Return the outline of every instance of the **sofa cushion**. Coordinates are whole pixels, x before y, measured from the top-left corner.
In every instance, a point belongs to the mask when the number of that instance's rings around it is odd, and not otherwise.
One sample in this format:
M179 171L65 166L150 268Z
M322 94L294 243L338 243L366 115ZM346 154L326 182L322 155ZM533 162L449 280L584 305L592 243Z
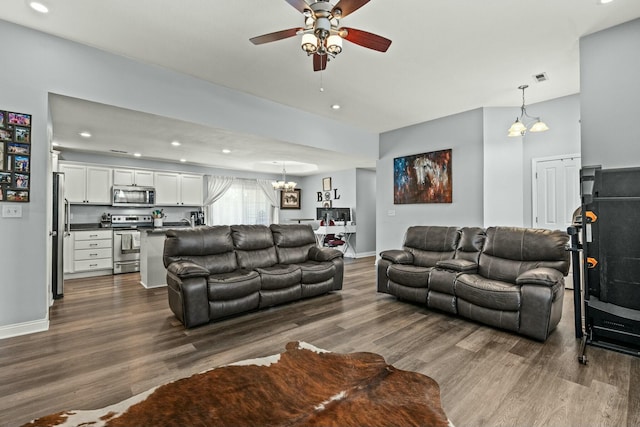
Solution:
M517 311L520 309L521 299L520 286L511 283L488 279L478 274L462 274L457 277L455 284L455 293L458 298L463 299L477 306L503 311Z
M434 267L438 261L445 259L453 258L455 253L460 234L458 227L434 226L410 226L405 234L404 249L413 254L413 264L417 266L428 267Z
M316 244L316 238L311 225L305 224L271 224L270 228L273 235L273 240L276 245L280 247L297 247L309 244Z
M251 269L269 267L277 264L277 257L271 231L269 227L262 225L233 225L231 228L231 234L236 251L237 262L239 267L245 269Z
M263 249L274 246L273 237L270 228L264 225L233 225L230 227L233 244L236 249L247 251Z
M238 268L229 226L213 226L184 229L170 229L166 231L166 237L164 246L163 259L165 267L174 262L181 261L189 261L204 267L212 274L231 272Z
M301 284L310 284L322 282L332 279L336 273L336 266L331 262L324 262L309 261L299 264L295 264L301 269Z
M570 263L570 255L566 248L568 241L568 234L558 230L535 229L512 227L489 227L486 232L487 238L482 252L479 259L479 274L491 279L506 281L514 283L518 276L528 270L539 267L545 267L554 268L567 275Z
M261 286L260 275L255 271L239 269L229 273L211 275L208 279L207 283L208 293L208 299L211 301L222 301L238 299L259 291Z
M300 283L301 279L301 271L298 266L292 265L277 264L273 266L262 268L255 268L261 278L261 290L269 289L270 290L286 288Z
M302 263L308 260L309 253L309 249L316 246L316 240L315 235L311 226L307 224L272 224L270 228L273 235L273 240L276 247L276 252L279 264L285 264Z
M429 267L422 267L413 265L397 264L391 264L387 270L387 275L389 280L405 286L417 288L428 288L429 273L433 269Z

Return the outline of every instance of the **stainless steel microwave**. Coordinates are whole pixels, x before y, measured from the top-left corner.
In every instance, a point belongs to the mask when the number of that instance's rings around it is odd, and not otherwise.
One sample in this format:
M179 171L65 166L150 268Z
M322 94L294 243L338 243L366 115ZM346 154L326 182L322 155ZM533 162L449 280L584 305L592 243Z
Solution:
M156 196L155 189L154 187L132 186L113 186L112 195L112 206L148 207L152 207L155 206Z

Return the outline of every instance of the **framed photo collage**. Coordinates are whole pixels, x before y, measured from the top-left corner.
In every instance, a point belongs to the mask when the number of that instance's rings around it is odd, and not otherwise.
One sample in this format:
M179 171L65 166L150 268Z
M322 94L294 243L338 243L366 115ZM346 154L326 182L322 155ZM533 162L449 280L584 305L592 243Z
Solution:
M31 115L27 114L0 110L0 202L29 202L30 198L31 138Z

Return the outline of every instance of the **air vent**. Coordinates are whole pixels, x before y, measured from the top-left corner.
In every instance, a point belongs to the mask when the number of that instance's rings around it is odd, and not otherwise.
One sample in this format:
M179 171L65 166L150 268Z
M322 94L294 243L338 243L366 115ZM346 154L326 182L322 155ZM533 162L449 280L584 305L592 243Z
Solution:
M543 72L544 73L540 73L533 76L536 81L536 82L540 83L548 80L548 78L547 74Z
M111 149L108 151L115 153L124 154L128 154L128 152L127 151Z

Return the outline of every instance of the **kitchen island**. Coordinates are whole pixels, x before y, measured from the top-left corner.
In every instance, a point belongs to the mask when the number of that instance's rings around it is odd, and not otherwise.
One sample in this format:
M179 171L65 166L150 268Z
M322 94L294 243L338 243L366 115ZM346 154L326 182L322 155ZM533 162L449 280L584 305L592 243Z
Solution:
M166 270L163 263L164 242L166 237L166 231L170 229L181 228L189 228L184 226L169 226L144 229L140 229L141 233L140 256L140 283L146 288L153 288L166 286Z

